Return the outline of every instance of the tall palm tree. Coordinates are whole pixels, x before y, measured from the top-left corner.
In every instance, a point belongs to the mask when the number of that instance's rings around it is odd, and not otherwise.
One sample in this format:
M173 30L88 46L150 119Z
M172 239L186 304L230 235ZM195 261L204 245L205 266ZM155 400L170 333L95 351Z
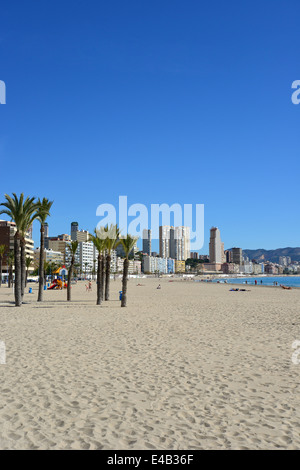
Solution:
M13 192L12 197L6 194L5 195L6 201L0 204L0 205L6 208L0 211L0 214L7 214L16 225L16 231L14 237L15 282L15 287L14 291L15 295L15 306L18 307L22 305L22 274L23 258L21 264L21 241L24 237L24 231L30 221L29 213L34 211L33 204L34 198L27 197L24 201L24 196L23 192L19 197ZM24 266L24 272L23 276L25 280L25 246L23 250Z
M123 238L120 240L124 250L125 256L123 267L122 289L122 292L121 307L126 307L127 301L127 288L128 274L129 260L129 256L135 245L138 239L137 237L134 237L128 234L127 234L126 238Z
M109 228L108 225L101 230L101 235L105 240L106 257L105 261L106 265L105 282L105 301L109 301L110 289L110 278L111 256L111 252L116 248L120 241L119 242L120 231L116 225L111 224Z
M5 246L7 245L1 244L0 247L0 289L2 285L2 263L5 252L7 247Z
M29 269L31 267L33 259L29 257L26 257L25 263L26 265L26 270L25 283L25 287L27 286L27 282Z
M97 299L96 304L100 306L103 299L103 278L104 272L103 265L104 261L105 239L101 237L100 232L98 237L98 231L95 229L94 231L95 235L90 235L90 239L88 240L92 241L95 247L98 252L97 263Z
M75 258L76 252L78 248L78 241L71 241L69 245L67 247L71 256L71 261L70 266L68 272L67 294L67 301L71 301L71 283L73 272L75 262Z
M33 222L37 217L37 212L38 206L36 202L34 197L30 198L27 197L23 205L23 218L21 228L21 235L20 242L21 254L20 252L21 260L21 294L23 299L25 289L26 269L26 236Z
M44 286L45 280L43 267L44 265L44 249L45 243L44 239L45 225L47 217L50 216L50 210L52 206L53 202L45 198L41 199L43 200L38 199L37 206L37 218L40 223L40 247L39 270L39 284L38 297L38 301L43 301L43 296Z
M7 257L8 265L8 287L9 289L12 285L13 281L13 274L14 256L14 251L12 250L10 250Z

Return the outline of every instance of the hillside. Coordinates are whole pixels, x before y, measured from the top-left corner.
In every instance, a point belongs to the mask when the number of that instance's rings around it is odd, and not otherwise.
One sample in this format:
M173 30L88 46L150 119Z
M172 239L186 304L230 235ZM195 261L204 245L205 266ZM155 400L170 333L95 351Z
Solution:
M256 250L249 250L247 249L243 250L243 254L247 256L250 260L255 259L258 261L270 261L276 263L278 263L280 256L290 256L292 261L300 261L300 247L293 248L289 247L281 248L273 250L258 249Z

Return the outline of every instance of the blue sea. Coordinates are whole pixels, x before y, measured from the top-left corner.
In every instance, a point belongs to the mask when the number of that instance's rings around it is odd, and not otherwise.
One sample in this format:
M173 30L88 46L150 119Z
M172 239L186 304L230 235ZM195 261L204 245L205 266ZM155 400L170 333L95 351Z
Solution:
M246 280L248 285L255 285L255 278L257 281L257 285L268 286L273 286L277 282L278 287L280 284L282 285L294 287L300 287L300 276L290 276L278 277L274 276L268 277L255 277L253 276L248 278L245 277L241 278L226 278L227 284L246 284ZM226 279L216 279L212 282L219 282L223 283Z

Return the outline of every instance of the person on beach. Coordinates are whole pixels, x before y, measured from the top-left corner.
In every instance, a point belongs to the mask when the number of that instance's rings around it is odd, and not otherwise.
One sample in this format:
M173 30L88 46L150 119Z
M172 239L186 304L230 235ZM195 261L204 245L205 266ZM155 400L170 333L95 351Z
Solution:
M161 289L160 283L157 288L157 289Z
M257 285L257 280L255 280L255 285Z

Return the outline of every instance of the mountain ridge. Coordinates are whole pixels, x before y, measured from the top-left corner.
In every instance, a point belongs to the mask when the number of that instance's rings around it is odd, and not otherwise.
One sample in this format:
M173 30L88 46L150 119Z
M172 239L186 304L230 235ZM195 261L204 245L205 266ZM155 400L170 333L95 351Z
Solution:
M275 263L279 263L279 256L289 256L292 261L300 261L300 247L286 247L284 248L280 248L273 250L267 250L262 248L254 250L247 249L243 250L243 254L247 256L250 260L254 259L258 261L269 261Z

